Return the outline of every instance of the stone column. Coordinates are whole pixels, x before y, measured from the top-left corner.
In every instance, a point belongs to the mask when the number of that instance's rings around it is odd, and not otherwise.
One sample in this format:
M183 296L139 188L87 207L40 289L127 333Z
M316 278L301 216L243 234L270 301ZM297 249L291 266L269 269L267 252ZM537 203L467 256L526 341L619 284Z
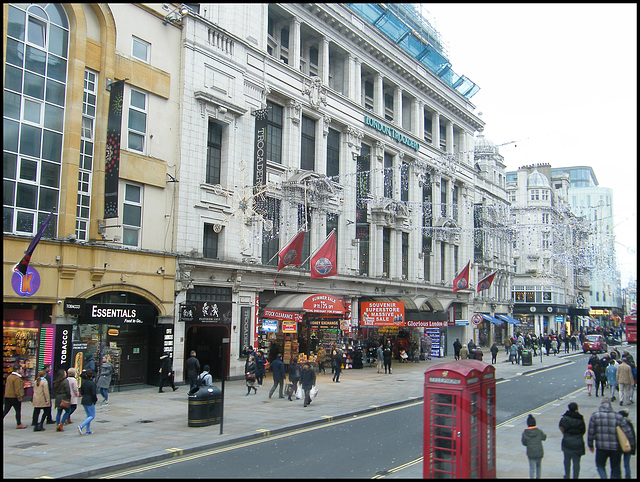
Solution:
M432 116L432 146L439 150L440 140L440 116L438 112L434 112Z
M320 59L319 60L320 64L319 66L321 79L323 85L328 85L329 75L329 42L327 38L323 37L319 45L320 50L319 55Z
M403 112L402 99L403 89L397 86L394 90L394 122L396 126L402 128Z
M293 18L290 25L290 50L289 54L290 66L297 70L301 69L300 68L301 45L300 30L300 22L297 18Z
M383 82L383 78L380 73L376 73L374 79L374 113L384 118L384 99Z
M358 104L362 104L361 94L362 84L361 73L361 69L362 65L360 59L353 57L353 74L352 78L353 84L353 95L352 100Z
M449 154L453 154L454 146L454 140L453 135L454 131L453 126L453 122L448 120L447 119L446 126L446 152Z

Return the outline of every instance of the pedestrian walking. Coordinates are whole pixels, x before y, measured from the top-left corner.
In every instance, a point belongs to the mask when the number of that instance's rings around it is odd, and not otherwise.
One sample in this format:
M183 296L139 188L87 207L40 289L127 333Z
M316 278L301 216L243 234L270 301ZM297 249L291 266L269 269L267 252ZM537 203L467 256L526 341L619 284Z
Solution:
M510 360L512 364L517 363L518 359L518 348L516 344L512 344L510 345L510 349L509 360Z
M262 387L263 380L266 373L267 360L264 354L260 349L255 356L256 368L256 379L258 387Z
M109 357L106 355L102 357L102 362L100 366L100 375L97 381L96 386L103 399L102 405L108 405L108 395L109 389L111 382L112 377L115 372L114 368L110 361Z
M34 427L33 431L45 431L44 424L46 418L46 413L45 408L50 407L51 403L50 394L46 377L46 372L42 369L37 375L34 385L33 390L32 402L33 406L32 424ZM43 413L41 421L38 421L41 409Z
M97 364L91 352L88 352L85 356L85 361L83 365L83 371L87 371L90 370L93 372L94 376L98 373L98 369Z
M93 370L86 370L81 374L82 382L80 387L81 403L85 412L86 416L85 420L77 427L80 435L83 435L83 430L86 426L86 434L92 434L90 426L91 421L94 420L96 412L95 406L98 400L97 395L97 390L96 385L93 379L94 375Z
M462 348L462 345L459 339L457 337L454 343L453 342L454 354L454 358L455 360L459 360L460 358L460 352Z
M19 365L15 365L12 372L6 379L5 391L4 395L5 399L3 419L13 407L15 411L16 425L16 429L24 429L28 426L21 424L21 406L22 398L24 395L24 385L22 376L19 372L20 368Z
M279 398L285 398L283 392L283 386L285 378L285 367L282 358L282 354L278 354L275 360L271 364L271 368L273 375L273 385L269 392L269 397L270 399L278 386L279 386Z
M529 462L530 474L530 478L541 478L541 465L544 452L542 442L548 437L541 429L537 428L535 418L530 414L527 419L527 428L523 431L521 439L521 444L527 447L526 452Z
M595 373L593 372L592 365L588 365L588 368L584 375L584 376L586 383L588 392L588 396L592 396L591 395L592 388L595 382Z
M311 388L315 385L316 381L316 376L314 372L311 368L309 363L307 362L303 364L301 374L301 380L302 388L304 392L304 401L303 405L304 407L308 406L311 402L310 392Z
M51 371L51 364L44 364L42 369L46 372L45 378L47 382L47 387L49 394L48 393L49 400L53 400L53 387ZM52 417L51 406L50 404L49 406L44 408L44 410L46 417L46 424L56 424Z
M170 385L173 391L175 391L178 389L175 385L174 380L174 375L172 367L172 359L168 352L164 352L160 357L160 361L161 365L159 369L160 376L159 393L163 393L163 388L166 382Z
M385 375L386 373L391 374L392 370L391 366L393 354L391 344L387 343L383 352L384 368Z
M593 367L592 369L595 374L595 396L598 397L598 393L599 387L602 396L605 396L604 391L606 383L606 369L604 364L603 366L603 361L599 360Z
M339 379L342 370L342 366L344 362L340 350L333 350L332 359L332 365L334 369L334 374L332 380L334 382L339 383Z
M380 373L384 366L384 354L383 349L381 345L378 345L376 352L377 358L377 373Z
M326 352L324 348L325 347L320 346L318 350L317 355L318 373L320 373L320 371L324 374L326 374L325 366L326 358Z
M476 349L476 345L471 338L470 340L467 344L468 352L469 350L469 355L472 355L475 349Z
M55 408L57 409L56 422L56 432L60 432L64 431L63 427L69 415L70 404L71 400L71 392L65 369L60 369L56 374L54 381L55 401Z
M196 386L196 380L201 371L200 361L196 357L196 353L194 349L190 353L190 357L186 361L186 374L190 384L190 393ZM246 373L246 366L245 371ZM249 356L252 357L252 355Z
M66 422L67 424L71 424L71 415L75 412L80 396L78 385L76 377L76 369L72 367L67 370L67 379L69 384L71 396L70 400L71 404L69 408L69 413Z
M570 353L570 342L571 340L569 336L565 336L564 341L565 353Z
M609 388L609 396L611 401L615 401L615 391L617 387L617 381L616 377L617 371L617 366L614 359L609 359L609 363L605 371Z
M462 360L466 360L469 356L469 351L466 344L464 344L460 350L459 357Z
M561 418L559 424L559 428L563 435L561 446L564 456L564 478L570 478L571 465L573 464L573 478L579 478L580 468L580 459L586 453L585 449L584 436L586 432L586 426L583 415L578 412L578 405L574 402L568 403L568 409Z
M593 453L595 444L595 458L596 468L601 478L607 478L606 471L606 464L608 458L610 462L611 478L620 478L621 472L620 464L622 456L622 452L617 437L616 426L623 424L623 417L619 414L614 412L609 398L605 397L601 401L600 405L597 411L592 414L589 421L588 430L587 444L591 453Z
M255 387L256 383L256 365L254 355L249 355L248 362L245 373L245 377L247 389L247 392L245 396L249 395L252 389L254 390L254 394L257 393L257 388Z
M616 380L619 388L620 400L620 405L631 405L631 389L634 383L634 381L631 367L626 356L622 357L622 363L617 367Z
M622 426L622 428L629 441L631 446L631 450L625 454L623 451L623 464L625 472L625 478L631 478L631 473L630 462L631 456L636 455L636 441L635 430L632 423L628 418L629 414L629 409L623 409L618 412L623 418L624 423Z
M496 343L494 342L490 349L492 357L491 363L494 364L497 362L497 355L499 351L499 349Z
M508 335L507 337L504 344L505 348L507 357L508 356L510 355L510 348L512 344L512 341L510 337Z
M294 398L296 393L298 384L300 380L301 375L300 371L300 367L298 363L298 357L295 357L289 367L289 381L291 382L292 386L291 390L288 394L288 400L292 402L292 395Z
M203 370L199 375L196 383L197 387L203 386L207 387L213 386L213 381L212 376L210 372L210 365L204 365Z
M551 342L551 349L553 352L554 356L556 356L558 352L558 342L556 338L554 337Z

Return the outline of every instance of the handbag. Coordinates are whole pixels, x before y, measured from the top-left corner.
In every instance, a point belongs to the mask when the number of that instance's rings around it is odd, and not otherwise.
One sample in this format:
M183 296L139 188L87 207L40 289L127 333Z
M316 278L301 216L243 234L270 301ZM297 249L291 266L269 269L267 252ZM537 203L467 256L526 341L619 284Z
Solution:
M318 392L318 388L315 386L313 386L310 391L310 399L313 400L316 396Z
M63 409L66 409L70 407L70 400L61 400L59 407ZM627 442L628 444L628 441Z
M629 441L621 426L616 426L617 438L623 452L626 453L630 453L631 451L631 446Z
M252 381L256 380L256 375L253 373L248 373L246 376L246 378L247 380Z

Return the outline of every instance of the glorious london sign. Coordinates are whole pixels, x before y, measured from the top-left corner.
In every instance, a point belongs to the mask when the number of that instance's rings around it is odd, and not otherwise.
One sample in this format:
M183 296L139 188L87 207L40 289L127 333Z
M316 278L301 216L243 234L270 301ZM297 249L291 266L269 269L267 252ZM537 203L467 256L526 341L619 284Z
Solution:
M364 121L366 125L372 127L378 131L390 137L398 142L406 145L414 150L419 151L420 147L419 143L414 140L409 138L403 134L399 132L392 127L385 125L374 119L368 116L365 116Z

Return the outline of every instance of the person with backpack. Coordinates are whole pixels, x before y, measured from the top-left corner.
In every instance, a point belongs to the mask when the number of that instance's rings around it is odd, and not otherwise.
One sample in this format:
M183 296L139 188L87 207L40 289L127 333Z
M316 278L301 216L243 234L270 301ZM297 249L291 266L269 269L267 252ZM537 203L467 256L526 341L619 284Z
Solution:
M203 372L199 374L198 378L196 380L196 387L198 388L203 386L208 387L213 385L212 375L210 373L210 365L204 365Z

